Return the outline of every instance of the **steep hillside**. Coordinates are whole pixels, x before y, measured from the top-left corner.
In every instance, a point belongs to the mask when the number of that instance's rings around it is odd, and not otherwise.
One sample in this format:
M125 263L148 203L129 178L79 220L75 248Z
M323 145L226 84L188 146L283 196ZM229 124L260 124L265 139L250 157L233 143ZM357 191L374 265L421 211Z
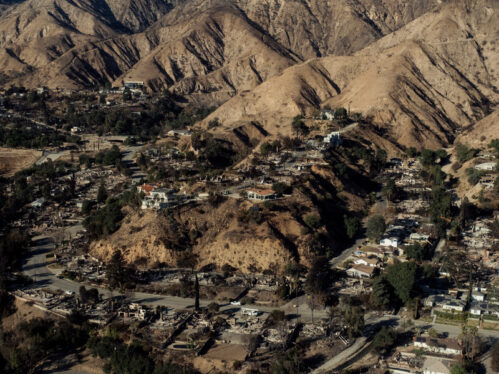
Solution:
M182 206L168 214L145 211L135 212L129 211L119 230L107 238L92 243L90 249L91 254L103 259L109 259L115 250L122 250L127 263L143 266L152 266L163 263L169 266L177 266L177 261L187 251L192 250L199 260L198 266L213 264L220 268L227 263L244 273L259 272L268 269L284 270L285 266L294 260L309 267L312 257L331 251L335 251L347 241L343 220L345 213L365 210L365 197L372 186L360 175L361 169L351 169L341 180L329 165L314 167L310 176L303 179L299 189L295 189L292 195L268 204L259 204L247 200L227 198L215 203L207 202ZM306 216L320 217L320 223L311 228L306 222ZM341 187L343 191L341 198L334 192Z
M242 93L221 106L207 121L217 117L226 125L225 129L241 124L245 119L259 120L269 133L290 133L291 118L299 114L309 114L321 106L344 107L363 113L370 123L387 129L387 137L406 146L429 146L434 147L447 144L452 141L458 128L466 127L490 113L492 105L499 99L497 86L499 56L496 52L494 37L499 30L499 20L497 4L489 1L477 1L470 7L454 3L445 4L438 11L425 14L398 31L393 33L350 57L327 57L308 61L288 69L281 75L267 81L249 93Z
M491 140L499 137L499 110L496 108L493 112L480 121L465 129L456 139L456 143L460 143L480 149L486 149Z
M433 8L440 2L433 0L407 1L373 0L359 0L355 1L341 0L303 0L297 1L275 0L238 0L237 4L247 13L248 17L262 27L280 43L305 59L330 55L348 55L368 45L379 38L396 30Z
M277 0L138 0L101 1L93 0L27 0L18 4L9 6L0 13L0 64L3 68L0 84L20 84L32 87L40 85L71 88L90 87L131 77L144 81L153 89L161 89L166 87L195 101L220 103L240 92L247 91L291 65L308 58L333 54L351 54L431 9L436 4L436 0L413 1L367 0L353 2L327 0L299 1Z
M80 0L75 1L57 0L30 0L15 3L2 9L0 16L0 64L2 71L1 81L5 83L10 80L9 78L31 74L41 68L41 76L37 79L28 79L27 84L45 84L43 70L56 60L62 59L58 66L69 64L65 57L66 52L73 50L72 56L77 60L81 60L81 65L92 65L92 55L88 56L88 62L78 55L78 51L84 51L83 45L120 36L147 27L172 8L171 2L162 0L142 0L136 1L122 0L114 1ZM57 82L67 87L83 84L92 80L92 75L78 79L70 74ZM128 59L127 51L123 49L121 58ZM83 76L89 73L83 69L81 73ZM108 59L106 64L115 65ZM12 83L23 83L22 79Z

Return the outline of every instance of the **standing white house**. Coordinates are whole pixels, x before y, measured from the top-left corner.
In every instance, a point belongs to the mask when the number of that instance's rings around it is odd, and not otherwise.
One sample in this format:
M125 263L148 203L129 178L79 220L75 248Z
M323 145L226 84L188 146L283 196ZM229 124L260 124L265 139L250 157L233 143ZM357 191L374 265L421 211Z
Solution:
M398 248L398 247L400 240L399 238L395 237L391 237L389 238L385 238L381 239L380 243L379 243L381 246Z
M475 169L483 171L494 171L496 168L496 163L494 162L485 162L487 163L483 163L475 165Z

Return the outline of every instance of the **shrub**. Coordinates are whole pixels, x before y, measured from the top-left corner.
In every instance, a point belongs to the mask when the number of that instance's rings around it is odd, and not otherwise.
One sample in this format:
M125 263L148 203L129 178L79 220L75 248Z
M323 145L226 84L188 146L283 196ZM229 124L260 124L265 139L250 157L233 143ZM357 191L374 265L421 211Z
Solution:
M321 217L316 214L309 214L311 215L307 215L304 219L305 224L311 229L314 230L318 229L321 225Z
M474 168L470 168L466 169L466 174L468 178L468 183L469 181L470 185L476 185L480 180L484 174L483 172Z
M288 195L292 193L293 189L293 187L285 183L279 182L272 185L272 189L277 193L283 195Z
M460 163L463 163L470 160L475 157L479 150L475 149L471 149L464 145L460 143L458 143L455 148L456 152L457 159L458 159Z

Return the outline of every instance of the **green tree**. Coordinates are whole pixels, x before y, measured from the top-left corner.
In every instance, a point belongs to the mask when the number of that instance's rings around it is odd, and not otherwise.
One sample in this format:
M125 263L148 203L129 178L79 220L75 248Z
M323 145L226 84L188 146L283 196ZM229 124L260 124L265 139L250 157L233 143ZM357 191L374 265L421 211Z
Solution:
M92 206L93 205L91 201L87 200L84 200L82 203L81 213L85 215L87 215L91 212Z
M493 349L492 348L491 361L492 370L495 372L499 372L499 343L496 343ZM498 150L499 148L499 143L498 145Z
M314 230L316 230L322 225L320 216L316 214L309 214L311 215L307 215L304 219L305 224L311 229Z
M277 182L272 185L272 189L277 193L281 195L285 195L290 194L293 192L293 187L285 183L281 182Z
M199 300L200 296L200 290L198 276L196 272L195 275L195 306L194 308L197 312L200 308L200 304Z
M328 258L324 256L322 256L314 259L305 282L305 286L307 293L314 294L326 294L330 286L332 274Z
M408 157L413 158L418 156L419 154L419 153L415 147L412 147L408 148L406 152L408 156Z
M386 223L384 217L380 215L376 215L369 218L369 219L367 223L367 234L370 239L378 241L380 240L386 228Z
M395 294L400 300L404 304L410 300L413 295L415 286L417 266L414 262L398 262L388 267L386 271L386 275L387 279L390 283L394 290Z
M421 152L420 157L420 161L423 166L426 167L432 166L435 162L436 158L434 151L427 149L423 149Z
M390 201L394 201L398 196L398 189L393 179L391 179L385 183L382 189L382 192L386 199Z
M478 152L479 151L475 149L471 149L461 143L458 143L455 147L457 159L458 159L460 163L463 163L470 160L475 157Z
M344 215L344 223L346 231L348 238L352 239L356 236L360 229L360 220L356 217L353 216L351 217Z
M338 119L346 119L348 114L346 109L342 107L335 109L335 117Z
M116 250L108 263L106 267L106 274L109 288L113 289L122 287L128 280L128 272L125 261L120 250Z
M454 365L451 369L451 374L469 374L468 370L462 365L460 364L456 364L458 365Z
M392 302L394 292L393 288L386 278L385 276L381 275L374 279L373 285L372 300L376 306L386 308L390 306Z
M414 243L416 244L412 244L405 247L404 251L408 259L413 259L419 262L422 262L426 255L426 252L425 247L418 243Z
M488 147L493 149L497 153L499 153L499 139L495 138L497 139L492 139L489 144Z
M446 178L447 177L446 173L442 171L441 167L437 165L438 166L431 166L429 170L429 175L432 185L437 186L443 186Z
M302 119L302 116L297 116L293 119L292 124L292 128L296 135L299 136L299 135L304 136L308 134L309 133L309 129L305 124Z
M474 168L467 168L466 171L465 171L468 178L468 180L469 184L473 186L477 184L480 180L484 174L485 173L481 171Z
M430 197L430 212L432 219L435 223L439 221L443 218L448 218L452 217L452 198L451 194L442 187L433 188Z
M343 317L348 327L348 334L350 338L358 337L362 335L363 333L365 323L364 320L364 309L359 306L353 305L347 301L341 304L340 307L341 308Z
M373 340L373 346L378 352L383 353L387 352L395 344L397 337L397 333L392 328L388 328L383 326L379 332L375 336Z
M271 365L270 369L270 373L275 374L298 374L307 372L304 362L303 358L299 355L297 349L291 349L277 356L275 360Z

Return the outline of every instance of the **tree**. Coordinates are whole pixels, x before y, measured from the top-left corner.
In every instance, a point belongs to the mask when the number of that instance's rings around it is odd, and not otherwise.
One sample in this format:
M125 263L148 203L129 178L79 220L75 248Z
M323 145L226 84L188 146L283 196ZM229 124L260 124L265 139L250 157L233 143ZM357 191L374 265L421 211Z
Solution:
M305 373L306 369L303 358L299 355L296 349L291 349L279 355L276 359L272 364L270 368L270 374L296 374Z
M488 147L494 149L496 153L499 153L499 139L495 138L497 139L492 139L489 144Z
M121 288L128 279L128 272L126 268L124 259L120 250L116 250L108 263L106 268L106 272L108 283L109 289Z
M79 295L81 303L84 304L87 302L87 291L85 287L85 286L81 285L79 289Z
M197 272L195 275L195 306L194 308L197 312L200 308L199 297L199 282Z
M430 198L430 212L433 222L437 223L443 218L448 218L452 217L452 198L451 194L442 187L438 186L440 187L433 188Z
M376 215L369 218L369 219L367 223L367 234L370 239L378 241L380 240L386 228L386 223L384 217L380 215Z
M321 225L321 217L316 214L309 214L311 215L307 215L304 219L305 224L311 229L314 230L318 229Z
M98 190L97 197L97 202L100 204L105 202L108 196L107 191L105 187L104 182L101 182L101 183Z
M339 119L346 119L348 114L346 109L342 107L335 109L335 117Z
M408 156L408 157L412 158L417 157L419 153L415 147L411 147L409 148L408 148L406 152Z
M360 229L360 220L356 217L349 217L346 215L344 215L344 223L346 231L348 238L352 239L356 236Z
M281 195L290 194L292 193L293 189L293 187L285 183L281 182L277 182L272 185L272 189L277 193Z
M303 136L308 134L309 133L309 129L305 124L302 119L302 116L297 116L293 119L292 124L292 128L295 133L297 136L301 135Z
M491 362L492 370L495 372L499 372L499 343L496 343L493 349L492 350L492 358ZM499 148L499 143L498 145L498 150Z
M469 374L468 370L461 364L456 364L458 365L454 365L451 369L451 374Z
M314 294L324 294L328 291L330 284L332 275L330 266L329 261L326 256L321 256L314 259L305 282L305 286L307 293Z
M340 307L341 308L343 317L348 327L348 334L350 338L361 336L363 332L364 328L364 309L359 306L355 306L350 303L350 300L342 300Z
M412 262L398 262L393 265L389 266L386 271L386 275L387 279L390 283L394 290L395 295L399 298L402 303L405 303L409 301L413 295L416 277L417 265Z
M375 336L373 340L373 347L379 352L384 353L388 350L395 344L397 336L395 330L383 326L379 332Z
M417 243L413 244L412 244L405 247L404 251L408 259L413 259L419 262L422 262L425 257L426 253L425 247L421 246L421 244Z
M458 143L455 147L457 159L458 159L460 163L463 163L470 160L475 157L478 152L479 151L475 149L471 149L461 143Z
M420 156L420 160L421 164L425 167L429 167L429 166L433 165L436 159L435 153L431 150L427 149L423 149L421 152Z
M91 201L87 200L84 200L82 203L81 213L85 215L87 215L91 212L92 206L93 205Z
M447 177L446 173L442 171L441 167L437 165L438 166L431 166L429 170L429 175L432 185L437 186L443 186L446 178Z
M392 201L393 201L397 198L398 194L398 189L393 179L391 179L383 186L382 191L383 195L385 196L387 200Z
M465 171L468 178L468 180L469 184L473 186L477 184L480 180L484 174L483 172L474 168L467 168L466 171Z
M386 308L391 305L392 300L394 291L393 288L386 278L386 277L382 275L374 279L373 286L372 299L375 305L379 307Z

